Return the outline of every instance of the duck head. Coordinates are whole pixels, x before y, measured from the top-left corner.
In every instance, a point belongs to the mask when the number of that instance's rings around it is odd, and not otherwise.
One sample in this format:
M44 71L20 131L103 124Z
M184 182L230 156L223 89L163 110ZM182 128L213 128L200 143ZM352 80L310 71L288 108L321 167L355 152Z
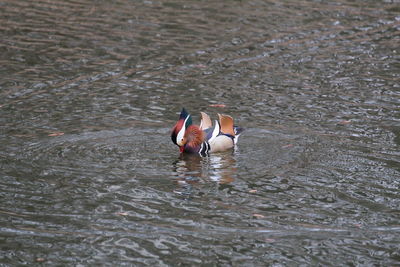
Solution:
M178 122L177 122L172 130L171 137L172 142L176 145L179 146L181 152L183 152L184 148L184 144L185 145L187 141L185 137L185 134L188 127L192 125L192 119L190 114L183 108L180 114L180 116Z

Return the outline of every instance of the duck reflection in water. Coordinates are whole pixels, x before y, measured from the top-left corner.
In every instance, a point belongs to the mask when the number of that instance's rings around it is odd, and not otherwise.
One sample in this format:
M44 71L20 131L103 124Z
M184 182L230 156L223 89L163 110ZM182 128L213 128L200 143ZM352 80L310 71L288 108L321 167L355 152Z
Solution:
M211 190L218 189L222 185L227 185L234 181L237 172L236 161L233 153L214 154L206 157L200 157L199 155L189 154L181 154L178 160L173 163L173 167L178 187L174 192L185 196L191 196L198 189L206 188L212 185Z

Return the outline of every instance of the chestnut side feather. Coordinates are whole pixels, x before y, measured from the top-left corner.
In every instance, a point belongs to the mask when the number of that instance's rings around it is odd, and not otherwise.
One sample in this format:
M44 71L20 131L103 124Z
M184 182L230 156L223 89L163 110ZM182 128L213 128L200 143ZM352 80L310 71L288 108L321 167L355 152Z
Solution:
M192 125L188 127L186 131L185 136L187 142L187 146L189 146L193 148L198 147L203 143L205 138L204 136L204 132L196 125Z

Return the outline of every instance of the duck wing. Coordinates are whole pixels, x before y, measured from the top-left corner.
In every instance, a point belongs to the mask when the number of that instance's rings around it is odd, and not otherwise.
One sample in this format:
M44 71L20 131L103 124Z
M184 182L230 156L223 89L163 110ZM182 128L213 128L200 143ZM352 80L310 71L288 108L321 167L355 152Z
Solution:
M210 118L206 113L202 112L200 112L201 114L201 118L200 129L204 130L208 129L212 127L212 122Z
M218 114L221 128L221 132L226 135L232 136L233 139L235 136L234 125L234 121L232 117L231 116Z
M211 127L205 130L206 136L205 140L206 139L209 142L213 141L217 136L221 134L220 127L220 125L218 121L215 121L215 123L214 127Z

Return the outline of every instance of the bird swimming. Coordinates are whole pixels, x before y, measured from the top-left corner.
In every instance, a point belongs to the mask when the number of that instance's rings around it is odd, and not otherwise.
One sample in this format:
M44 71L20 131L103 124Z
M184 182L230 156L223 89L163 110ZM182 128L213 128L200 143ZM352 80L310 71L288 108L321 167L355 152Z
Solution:
M215 120L214 127L210 118L206 113L201 112L201 122L199 126L192 124L192 116L183 108L180 114L178 121L173 128L171 134L171 139L173 143L179 147L181 153L199 154L203 156L207 155L210 153L221 152L233 148L237 142L239 136L244 129L234 125L234 121L231 116L218 114L219 120Z

